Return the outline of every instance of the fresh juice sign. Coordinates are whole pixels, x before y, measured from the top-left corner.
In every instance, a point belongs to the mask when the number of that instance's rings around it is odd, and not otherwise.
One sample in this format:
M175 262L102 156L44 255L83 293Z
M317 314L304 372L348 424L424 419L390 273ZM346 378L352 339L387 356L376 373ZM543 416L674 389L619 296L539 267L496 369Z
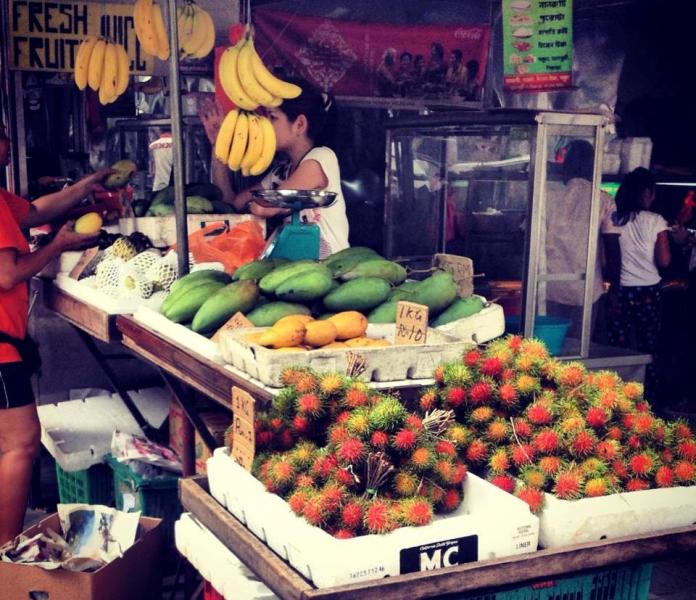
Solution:
M99 35L118 43L123 44L131 60L130 67L131 74L147 74L152 72L153 57L145 54L136 38L133 20L133 4L125 4L73 2L53 2L45 0L11 0L7 3L9 30L9 60L11 68L23 70L52 71L72 71L80 42L88 35Z
M538 91L553 90L570 87L572 82L572 0L503 0L504 85L506 91Z

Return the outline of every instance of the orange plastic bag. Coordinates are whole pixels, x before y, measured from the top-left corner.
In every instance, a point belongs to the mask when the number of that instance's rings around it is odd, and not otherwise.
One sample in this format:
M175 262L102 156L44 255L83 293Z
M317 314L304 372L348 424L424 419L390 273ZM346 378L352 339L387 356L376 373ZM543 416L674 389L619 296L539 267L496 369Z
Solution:
M231 228L223 222L211 222L211 223L189 235L188 239L190 252L197 263L206 262L219 262L223 264L226 272L231 274L240 266L256 259L264 249L265 243L261 228L256 221L245 221Z

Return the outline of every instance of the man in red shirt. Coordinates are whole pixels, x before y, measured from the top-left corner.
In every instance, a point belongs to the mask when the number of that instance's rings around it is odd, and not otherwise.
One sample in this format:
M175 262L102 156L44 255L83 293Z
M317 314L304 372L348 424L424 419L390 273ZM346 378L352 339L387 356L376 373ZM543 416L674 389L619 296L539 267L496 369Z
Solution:
M100 183L113 170L101 169L70 187L38 199L32 203L0 188L0 332L20 340L26 336L28 316L28 281L52 259L65 250L87 247L95 241L99 234L82 235L74 233L71 222L62 227L51 243L31 253L21 229L46 223L58 218L89 194L101 188ZM40 429L29 376L16 349L12 344L0 343L0 546L21 532L33 458L39 447ZM10 147L4 124L0 121L0 168L7 167L10 159Z

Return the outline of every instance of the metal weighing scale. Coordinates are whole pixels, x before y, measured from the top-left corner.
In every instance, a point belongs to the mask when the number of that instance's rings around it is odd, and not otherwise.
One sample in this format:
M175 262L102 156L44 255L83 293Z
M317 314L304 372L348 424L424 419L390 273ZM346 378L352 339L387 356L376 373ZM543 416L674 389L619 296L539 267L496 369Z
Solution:
M285 258L290 260L311 259L318 259L320 250L320 229L316 224L300 222L300 210L327 207L333 204L337 194L332 192L309 190L253 190L252 196L257 204L270 208L283 208L292 210L291 222L282 224L271 236L261 257L266 258Z

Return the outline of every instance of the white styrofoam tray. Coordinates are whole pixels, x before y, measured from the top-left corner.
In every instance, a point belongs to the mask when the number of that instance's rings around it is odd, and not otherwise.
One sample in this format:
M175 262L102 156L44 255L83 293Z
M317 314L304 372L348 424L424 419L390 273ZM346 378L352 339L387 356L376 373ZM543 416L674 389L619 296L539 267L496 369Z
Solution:
M87 304L90 304L106 313L111 315L128 314L133 314L140 306L149 306L154 309L159 307L161 300L134 298L115 297L107 294L84 283L70 277L65 273L57 273L54 285L66 293Z
M174 525L175 543L177 549L216 590L228 600L272 600L278 597L262 582L209 530L190 513L183 513Z
M503 307L494 303L487 303L485 298L481 297L485 304L489 304L479 312L471 316L453 321L444 325L437 327L436 330L476 344L482 344L502 335L505 330L505 320Z
M223 356L217 343L183 326L168 319L158 311L147 307L140 307L133 313L133 319L164 337L176 343L184 346L191 351L219 364L224 364Z
M532 552L537 549L539 521L529 510L525 503L472 474L467 475L463 485L464 500L458 510L448 515L436 517L432 524L422 527L405 527L385 535L368 535L346 540L337 539L295 515L283 499L267 492L262 484L233 460L226 448L221 448L206 462L211 494L274 551L318 587L322 588L455 565L469 562Z
M561 500L550 494L546 494L544 507L540 515L540 527L539 542L542 547L553 548L606 539L610 539L696 524L696 486L645 490L577 500L573 501Z
M281 353L250 342L245 338L248 334L266 330L266 327L221 331L219 346L225 361L247 373L264 384L273 387L283 387L280 378L283 370L290 366L306 366L321 372L346 372L348 361L348 351L319 349L295 353ZM366 368L360 379L367 381L395 381L430 378L438 364L459 358L470 343L434 329L428 329L426 345L350 348L366 360ZM367 337L384 338L393 343L395 331L395 325L369 325L367 329Z

